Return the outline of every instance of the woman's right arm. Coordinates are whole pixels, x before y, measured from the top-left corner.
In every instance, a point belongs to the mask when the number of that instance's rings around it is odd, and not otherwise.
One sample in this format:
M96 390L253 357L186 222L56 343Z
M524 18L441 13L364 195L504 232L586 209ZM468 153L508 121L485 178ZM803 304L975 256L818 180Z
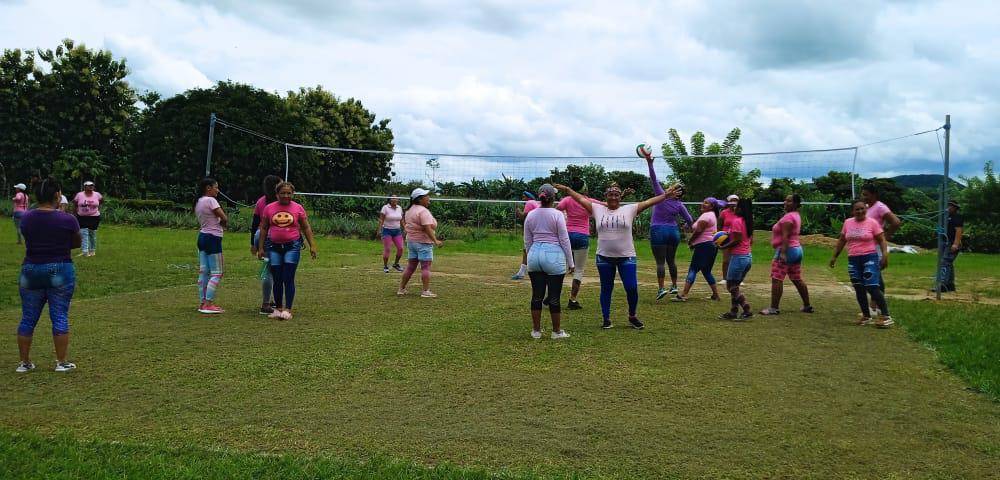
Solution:
M841 253L843 249L846 244L846 238L842 232L839 237L832 257L829 263L830 268L834 267L837 259Z
M593 214L593 206L588 198L580 194L569 187L565 185L560 184L556 183L558 184L553 185L556 189L564 193L569 195L578 203L591 214Z
M376 236L378 236L382 230L384 223L385 217L386 217L385 213L381 212L380 212L379 216L379 220L377 229Z

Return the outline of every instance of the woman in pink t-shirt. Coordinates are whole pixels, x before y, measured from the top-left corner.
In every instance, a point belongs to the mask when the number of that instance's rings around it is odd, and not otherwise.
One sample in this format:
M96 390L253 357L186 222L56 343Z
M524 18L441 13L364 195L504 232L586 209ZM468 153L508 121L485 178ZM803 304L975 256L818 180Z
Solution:
M772 283L771 290L771 306L761 311L761 315L776 315L780 313L779 306L783 291L783 283L786 276L790 278L803 301L802 313L813 313L813 309L810 304L807 286L801 276L801 265L803 257L803 250L800 242L801 220L799 209L801 205L801 198L797 193L784 197L784 209L786 213L772 227L771 245L775 250L775 255L772 261L771 272Z
M691 235L688 242L689 247L693 250L691 261L683 289L672 301L679 302L685 302L699 272L701 272L712 292L710 300L718 301L720 298L715 278L711 271L718 251L713 239L718 227L718 214L721 208L725 208L725 202L712 197L706 197L701 204L701 215L693 222Z
M560 200L556 208L565 213L568 232L575 266L570 295L567 306L571 310L583 309L577 298L582 284L586 261L588 256L590 239L590 222L591 214L571 197L567 196ZM578 179L573 179L570 183L570 187L584 195L588 195L586 183ZM587 197L592 203L597 200Z
M879 288L881 273L888 265L888 254L887 243L882 225L873 219L866 216L867 206L864 201L858 200L852 204L853 216L845 220L833 256L828 264L832 269L846 244L848 250L848 272L862 315L857 324L866 326L872 322L872 318L868 296L872 297L880 310L879 319L874 323L877 327L888 328L894 323L890 315L884 294ZM880 258L877 251L881 248L884 253Z
M100 207L103 203L103 197L100 193L95 191L95 185L93 181L84 181L84 191L77 193L73 200L75 206L75 210L81 229L82 241L81 256L93 256L96 254L97 232L101 220L100 211Z
M378 233L381 237L383 246L383 269L384 273L389 273L389 268L388 261L390 253L392 247L395 246L395 260L392 268L401 273L403 270L399 263L403 250L403 235L401 222L403 217L403 210L399 203L399 198L395 195L391 195L388 200L388 203L382 206L379 215Z
M531 192L525 190L522 194L522 200L525 202L523 208L519 209L515 206L515 212L519 220L523 222L527 215L535 209L539 208L540 203ZM522 262L517 272L511 276L511 280L523 280L527 272L527 251L522 249Z
M292 318L293 303L296 291L295 276L303 245L303 237L309 243L311 258L317 258L317 248L312 229L305 210L299 203L292 201L294 186L288 181L277 184L276 191L278 200L267 205L263 211L260 238L258 242L258 258L264 258L266 253L269 263L273 285L274 312L270 313L269 318L288 320Z
M224 310L215 304L216 293L223 274L223 263L222 242L224 229L228 224L228 218L216 198L219 192L218 182L211 178L203 178L199 184L201 195L194 208L194 212L199 220L200 227L197 243L199 254L199 271L198 282L200 302L198 312L205 314L224 314Z
M23 244L23 237L20 226L21 220L25 212L28 210L29 200L28 196L25 192L27 188L25 184L19 183L14 186L15 192L13 199L13 221L18 245Z
M754 226L752 203L749 199L739 199L733 214L729 221L728 228L729 238L720 248L729 252L729 263L725 275L727 289L731 295L731 306L730 310L719 315L719 319L736 320L743 320L753 316L750 305L740 288L742 283L752 266L751 243Z
M433 298L438 296L430 291L431 269L434 246L440 247L442 243L436 236L437 222L428 208L430 204L430 192L422 188L416 188L411 193L411 204L404 215L404 228L406 232L406 240L408 264L403 273L397 295L402 296L407 294L406 286L419 264L421 271L422 292L420 297Z

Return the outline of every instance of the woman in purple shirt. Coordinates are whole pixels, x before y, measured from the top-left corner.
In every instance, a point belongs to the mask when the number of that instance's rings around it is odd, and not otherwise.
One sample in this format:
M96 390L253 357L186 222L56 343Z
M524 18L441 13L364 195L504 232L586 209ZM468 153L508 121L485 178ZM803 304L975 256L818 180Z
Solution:
M552 322L551 339L560 339L570 337L561 327L561 310L560 297L565 273L573 273L575 265L566 223L565 214L553 207L557 194L556 190L551 184L545 184L540 187L538 194L539 207L529 212L524 221L524 248L527 252L527 271L531 280L532 294L530 306L533 325L531 336L536 339L541 338L541 316L543 304L548 306Z
M684 191L682 186L677 192L676 197L668 199L652 207L650 234L650 244L656 263L658 286L657 300L661 299L668 294L678 294L677 281L678 271L675 259L678 246L680 241L680 229L678 223L678 217L682 218L688 228L693 224L693 220L688 210L681 200ZM660 195L665 192L657 179L653 165L653 156L646 156L650 181L655 195ZM665 264L669 269L671 284L669 291L664 288L665 278Z
M29 358L34 330L44 307L48 303L57 360L55 371L66 372L74 370L77 366L67 361L69 337L69 324L68 313L75 286L75 270L70 256L71 250L80 247L82 240L79 224L75 217L60 210L61 185L54 179L49 177L38 182L35 188L37 208L24 214L21 221L21 228L26 242L26 252L19 279L19 291L22 301L22 316L16 335L21 360L15 372L26 373L36 368Z

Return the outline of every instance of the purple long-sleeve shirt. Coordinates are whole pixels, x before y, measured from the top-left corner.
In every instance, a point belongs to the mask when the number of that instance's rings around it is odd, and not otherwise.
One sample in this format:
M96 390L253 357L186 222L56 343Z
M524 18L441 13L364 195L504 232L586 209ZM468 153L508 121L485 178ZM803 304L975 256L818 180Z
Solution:
M674 199L669 199L657 204L652 207L651 225L678 226L677 217L679 214L689 226L693 224L693 220L688 210L680 200ZM652 162L648 164L651 185L655 195L660 195L665 192L657 179Z
M525 218L523 235L525 250L530 251L532 243L549 243L559 245L563 250L568 268L575 268L565 217L565 213L554 208L538 208L531 211Z

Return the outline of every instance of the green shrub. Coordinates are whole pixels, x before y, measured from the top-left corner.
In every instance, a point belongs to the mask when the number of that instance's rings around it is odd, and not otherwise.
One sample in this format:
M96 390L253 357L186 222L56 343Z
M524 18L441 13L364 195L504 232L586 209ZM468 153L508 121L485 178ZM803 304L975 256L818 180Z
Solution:
M963 250L981 253L1000 253L1000 225L990 224L978 224L972 225L966 224L965 230L962 241Z
M903 221L898 231L891 237L891 242L902 245L914 245L926 248L936 248L937 244L936 228L928 224L912 221Z

